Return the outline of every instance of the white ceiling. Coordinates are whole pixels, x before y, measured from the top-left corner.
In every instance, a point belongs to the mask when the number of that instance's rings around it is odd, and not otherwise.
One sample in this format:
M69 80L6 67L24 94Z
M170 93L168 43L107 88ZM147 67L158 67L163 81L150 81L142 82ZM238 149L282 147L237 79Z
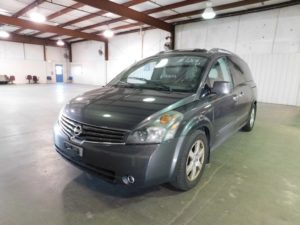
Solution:
M101 10L88 6L84 6L61 16L55 18L50 21L46 24L55 25L61 24L99 11ZM76 1L68 0L53 0L50 2L49 0L37 6L37 9L32 9L38 11L46 16L50 15L65 8L77 3ZM35 0L0 0L0 14L12 15L33 2ZM205 2L201 2L183 7L151 14L151 16L158 18L201 9L205 8L206 4ZM184 0L152 0L130 7L131 8L138 11L143 11L183 1ZM118 18L120 16L110 13L106 13L106 14L65 27L68 29L75 29L110 20L114 18ZM217 11L217 14L231 12L248 9L261 6L261 4L253 4L243 7L239 7L227 10ZM133 20L128 19L121 22L110 24L109 27L112 28L125 25L129 23L137 23ZM214 6L221 5L234 2L238 0L211 0ZM202 15L196 15L189 17L185 17L168 21L169 22L181 21L183 20L200 17ZM103 30L107 26L96 27L96 28L83 31L90 33ZM264 3L265 5L278 3L288 1L286 0L270 0ZM18 27L10 26L6 26L2 29L12 32L18 29ZM20 34L30 35L37 32L32 30L26 29ZM130 0L110 0L116 3L121 4ZM45 38L55 34L47 33L37 36ZM28 20L28 16L30 12L28 12L20 18ZM124 31L139 28L137 27L133 27L128 29L117 31Z

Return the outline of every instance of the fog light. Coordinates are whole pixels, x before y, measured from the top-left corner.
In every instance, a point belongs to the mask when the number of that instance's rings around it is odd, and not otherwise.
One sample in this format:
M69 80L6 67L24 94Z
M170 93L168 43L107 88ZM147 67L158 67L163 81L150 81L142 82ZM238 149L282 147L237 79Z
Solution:
M135 178L132 176L123 176L122 178L122 182L127 185L129 184L133 184L135 182Z
M130 184L133 184L135 182L135 178L132 176L128 176L128 180Z

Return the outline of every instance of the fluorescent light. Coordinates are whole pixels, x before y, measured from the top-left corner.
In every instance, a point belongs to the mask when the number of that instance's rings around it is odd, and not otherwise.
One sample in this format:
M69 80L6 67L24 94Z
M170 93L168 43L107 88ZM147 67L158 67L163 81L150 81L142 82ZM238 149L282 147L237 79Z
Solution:
M103 117L108 118L112 117L111 116L110 114L104 114Z
M31 20L34 22L38 23L42 23L46 21L46 17L40 13L36 11L32 11L34 12L30 13L30 15L29 15Z
M202 17L205 19L211 19L215 18L216 14L212 7L212 3L211 2L207 2L207 6L203 13L202 12Z
M64 46L66 44L60 39L55 43L59 46Z
M0 38L9 38L10 37L10 33L8 33L8 32L4 30L0 30Z
M107 38L110 38L114 36L114 32L112 30L108 29L103 32L103 36Z
M113 18L117 17L117 15L110 12L107 13L103 15L107 17Z
M1 8L0 9L0 13L1 15L5 15L10 16L10 13L8 11Z
M152 102L156 100L155 98L151 97L147 98L144 98L143 101L146 102Z

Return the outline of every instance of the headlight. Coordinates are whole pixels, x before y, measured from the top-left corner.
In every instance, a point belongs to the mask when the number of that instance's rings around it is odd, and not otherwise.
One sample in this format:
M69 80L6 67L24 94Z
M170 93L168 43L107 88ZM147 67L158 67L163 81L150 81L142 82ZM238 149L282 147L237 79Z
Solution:
M165 113L157 118L151 120L147 123L130 134L127 139L127 143L140 143L138 144L147 143L160 143L167 140L174 138L175 135L178 128L183 117L182 113L180 113L175 111L172 111Z

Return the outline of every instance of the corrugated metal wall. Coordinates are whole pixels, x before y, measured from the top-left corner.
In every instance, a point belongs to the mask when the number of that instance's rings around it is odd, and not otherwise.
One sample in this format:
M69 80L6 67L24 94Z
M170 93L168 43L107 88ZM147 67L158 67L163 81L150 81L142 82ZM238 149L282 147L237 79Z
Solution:
M298 99L300 90L300 54L294 53L295 54L288 53L290 54L257 54L241 55L242 59L243 57L249 65L251 69L258 88L258 100L262 102L271 103L283 104L290 105L299 105Z
M215 48L223 48L235 52L247 61L253 73L253 75L258 86L258 99L262 102L292 105L296 105L300 106L300 5L283 8L279 9L233 17L206 21L176 26L176 48L180 49L195 48L204 48L208 49Z

